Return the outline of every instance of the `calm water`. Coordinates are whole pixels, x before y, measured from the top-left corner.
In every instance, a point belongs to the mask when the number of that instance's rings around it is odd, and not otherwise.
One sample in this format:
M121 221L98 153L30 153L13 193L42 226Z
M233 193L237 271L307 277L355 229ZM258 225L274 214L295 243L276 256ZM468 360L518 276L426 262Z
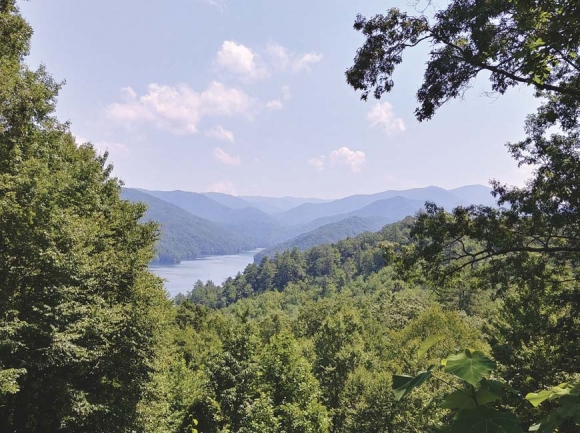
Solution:
M211 280L217 284L221 284L229 277L233 277L239 272L243 271L247 265L253 262L253 256L262 249L244 252L237 255L213 256L207 256L191 261L183 261L177 265L154 265L150 266L151 272L164 279L166 289L172 298L179 293L184 294L192 289L193 284L198 280L206 281Z

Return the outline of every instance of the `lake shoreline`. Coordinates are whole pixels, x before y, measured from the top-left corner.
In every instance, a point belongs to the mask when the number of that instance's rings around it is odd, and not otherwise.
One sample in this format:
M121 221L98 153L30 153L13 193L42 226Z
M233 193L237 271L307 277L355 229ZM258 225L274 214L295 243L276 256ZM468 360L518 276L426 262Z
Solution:
M243 272L248 265L253 263L253 256L264 249L260 248L243 252L238 254L201 256L193 260L186 260L176 264L149 264L149 270L164 280L164 286L171 299L179 294L185 294L193 289L195 282L199 280L206 282L211 280L216 284L221 284L229 277L235 277L238 273Z

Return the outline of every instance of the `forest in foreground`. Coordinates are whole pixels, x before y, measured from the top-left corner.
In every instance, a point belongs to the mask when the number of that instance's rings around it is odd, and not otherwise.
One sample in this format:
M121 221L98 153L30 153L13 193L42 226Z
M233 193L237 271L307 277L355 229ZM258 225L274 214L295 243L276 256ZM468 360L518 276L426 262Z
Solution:
M353 238L301 252L296 249L266 257L221 286L198 282L191 292L172 303L166 296L161 281L147 271L160 233L155 222L141 223L146 206L121 199L121 181L111 176L112 165L88 143L77 145L68 127L54 116L59 86L44 67L32 71L25 63L32 32L13 0L0 0L0 432L427 432L513 433L526 432L580 432L580 267L580 151L578 116L580 108L580 4L570 0L454 0L433 15L409 15L396 9L371 18L357 17L354 28L366 38L346 75L347 83L363 95L379 97L393 88L393 74L405 50L424 42L431 45L415 116L428 121L444 103L462 95L479 73L490 79L491 89L501 95L511 87L531 86L541 105L526 121L526 139L507 146L520 165L533 167L533 176L522 189L493 182L494 194L500 206L466 206L447 211L430 202L417 216Z

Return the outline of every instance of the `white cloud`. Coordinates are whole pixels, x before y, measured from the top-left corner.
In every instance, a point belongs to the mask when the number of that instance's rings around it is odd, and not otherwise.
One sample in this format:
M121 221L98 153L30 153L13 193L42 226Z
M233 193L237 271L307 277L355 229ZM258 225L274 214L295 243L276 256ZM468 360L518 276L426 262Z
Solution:
M210 129L205 132L205 136L219 140L223 141L234 142L235 138L233 132L225 129L220 125L216 125Z
M364 152L360 151L354 151L346 147L342 147L338 149L331 152L329 158L331 165L344 165L350 168L354 172L359 172L364 166L366 162L366 156Z
M132 101L136 99L137 98L137 94L136 93L131 87L127 86L128 87L122 87L120 91L122 99L126 101Z
M284 86L281 88L282 94L282 98L287 101L291 99L292 97L292 95L291 90L289 86Z
M283 70L288 69L291 63L290 54L286 48L280 45L276 44L269 44L267 48L267 52L270 57L271 63L279 69Z
M390 135L399 132L404 132L406 129L402 118L396 116L394 112L393 107L390 103L386 102L383 103L377 102L367 114L367 121L373 126L378 126L383 128L386 133Z
M325 161L326 157L324 155L320 155L322 156L312 158L307 161L309 165L313 166L315 168L320 171L324 170L325 166Z
M290 70L294 72L310 71L310 66L321 61L324 55L313 52L301 55L291 52L286 48L277 44L270 44L267 49L267 53L269 54L272 65L278 69L283 70Z
M328 166L345 166L354 172L359 172L364 168L366 161L366 154L361 151L356 151L352 150L347 147L343 147L330 152L328 156L322 155L309 159L307 163L320 171L324 170Z
M267 103L266 106L270 111L274 111L281 110L283 107L283 105L281 101L277 99L276 100L272 100Z
M241 159L237 156L233 156L224 151L223 149L219 148L215 148L213 152L213 155L215 159L222 163L226 165L235 166L237 166L241 164Z
M202 93L195 92L186 85L181 85L174 87L153 83L149 85L147 93L141 97L122 103L114 103L109 105L106 110L109 118L117 122L125 124L146 123L152 124L159 129L166 130L174 134L192 134L197 132L197 125L203 117L218 117L223 116L246 115L253 105L251 98L242 91L234 88L228 87L221 83L214 81ZM122 93L127 94L126 89Z
M89 140L88 140L84 137L79 135L75 135L74 137L76 145L79 146L87 143L91 141Z
M236 189L234 184L232 182L228 181L221 181L209 185L207 188L208 192L215 192L233 195L237 195Z
M220 12L224 12L225 8L225 3L221 1L213 0L204 0L204 2L212 6L217 8Z
M256 54L249 48L233 41L224 41L216 56L215 65L220 69L224 69L242 78L252 80L268 77L268 71L262 66L258 66Z
M100 141L93 143L94 148L102 153L108 151L112 156L116 156L123 157L129 155L129 148L125 144L117 142Z
M310 71L310 66L319 62L323 59L323 55L312 52L301 56L301 57L295 60L293 64L293 68L295 72L300 72L304 70Z
M289 51L287 48L277 44L269 44L265 51L261 51L261 55L257 53L254 49L231 40L226 40L222 44L216 55L214 62L216 69L229 72L245 81L252 81L269 77L275 71L288 71L296 73L311 70L311 66L319 62L323 59L323 55L313 52L303 54L299 54ZM283 90L284 94L290 95Z
M75 139L77 146L90 143L97 152L102 154L107 151L113 156L124 157L129 155L129 148L125 144L118 142L101 141L93 142L81 136L77 135L76 134Z

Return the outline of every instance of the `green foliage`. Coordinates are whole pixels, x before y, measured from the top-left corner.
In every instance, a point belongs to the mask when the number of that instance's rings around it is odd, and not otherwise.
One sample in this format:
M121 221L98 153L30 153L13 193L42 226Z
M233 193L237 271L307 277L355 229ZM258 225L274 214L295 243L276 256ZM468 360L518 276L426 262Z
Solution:
M573 431L580 428L580 384L572 384L564 383L546 390L541 391L537 393L529 393L525 398L535 407L546 401L552 401L556 400L560 405L539 423L531 427L530 431L545 433L551 433L557 431Z
M460 433L466 431L475 432L522 433L521 420L511 411L500 410L494 407L503 399L511 395L520 398L520 394L505 382L487 379L497 367L497 363L482 353L468 348L458 353L449 355L440 362L440 367L433 365L425 372L420 372L416 376L394 375L392 388L395 399L400 400L431 378L447 383L444 379L437 374L440 369L462 380L463 385L451 385L456 390L444 396L441 402L441 407L457 411L449 431ZM529 431L551 432L560 431L569 431L568 427L575 429L580 426L580 386L565 383L537 393L529 393L525 398L535 407L548 400L558 400L561 404L537 424L531 426ZM440 340L438 336L428 338L421 347L421 354L425 353L424 348L428 346L434 347L433 341Z
M417 94L419 105L415 113L419 120L429 120L443 103L463 95L477 75L487 71L492 91L503 94L508 88L522 84L533 88L541 103L536 113L527 117L524 140L508 144L508 149L519 165L533 169L533 175L523 188L510 187L494 180L493 193L501 207L476 206L460 207L450 212L429 203L410 232L413 243L393 244L388 249L388 262L415 282L433 287L446 306L454 303L469 314L483 314L493 320L485 329L502 377L525 393L557 383L577 380L580 352L575 341L580 330L579 314L580 204L580 65L577 60L580 49L579 2L567 0L545 2L456 0L431 14L409 15L395 8L369 19L358 16L355 26L366 38L347 74L347 81L366 98L372 92L377 98L394 88L393 74L405 51L423 42L432 44L423 83ZM532 407L510 397L514 410L526 425L539 416ZM497 312L474 305L473 298L483 295L497 298ZM556 417L547 406L540 411L551 418L551 430L574 431L575 425L557 427Z
M397 375L393 377L393 392L395 396L396 400L400 400L406 396L413 388L420 386L424 382L430 378L432 374L432 369L419 373L415 376Z
M532 86L540 94L544 92L557 92L573 100L580 96L577 79L579 68L576 62L580 40L580 8L575 1L564 0L549 2L505 1L451 1L442 9L430 15L424 14L412 16L393 7L384 15L377 15L369 19L359 15L353 27L367 39L357 53L353 65L346 73L348 83L357 90L362 90L362 98L366 99L370 93L379 98L394 87L393 76L395 69L402 61L404 52L424 42L431 46L423 83L416 95L420 105L415 114L419 120L430 119L438 108L451 98L460 97L479 73L488 72L493 91L503 94L508 88L521 84Z
M451 214L430 203L422 214L374 232L304 251L294 249L265 257L221 285L200 281L173 307L166 299L159 280L147 272L159 229L145 215L145 206L121 199L121 183L110 176L112 168L89 144L77 145L67 128L53 117L59 86L43 68L33 72L23 62L32 32L11 0L0 2L0 236L0 430L35 432L364 432L523 432L522 426L538 432L577 432L580 424L579 347L575 342L580 331L579 312L579 127L578 4L571 2L453 1L432 17L411 17L395 9L369 20L358 18L356 26L368 38L346 78L356 88L379 96L393 87L392 75L405 49L429 39L433 44L423 86L419 91L418 119L429 119L444 101L458 96L481 70L489 70L493 90L501 92L520 82L534 87L545 102L526 125L527 140L509 146L518 163L536 166L536 176L521 190L494 184L501 208L475 206L455 209ZM183 249L173 237L162 238L159 255L174 261L216 248L236 247L239 239L219 237L212 224L173 213L166 224L179 230L195 224L197 232L187 232L198 247ZM261 213L240 209L221 222L240 231L246 227L254 239L275 239L275 222ZM182 207L205 203L206 197L170 193ZM165 218L172 208L157 209Z
M290 284L305 283L322 287L326 290L331 290L332 285L342 286L360 276L369 276L382 269L385 265L383 242L390 241L408 242L409 227L412 219L408 218L400 222L386 226L379 233L364 233L353 238L340 241L333 245L320 245L301 253L297 248L279 254L275 254L273 258L263 257L258 265L254 264L248 265L244 272L233 278L227 279L221 287L211 282L196 282L193 290L186 295L193 303L206 305L215 308L225 307L239 300L257 295L269 291L281 291Z
M336 222L326 224L315 229L284 242L265 249L255 256L255 260L258 264L264 256L272 257L277 253L279 253L296 248L300 251L304 251L319 245L334 243L347 238L355 236L367 231L371 232L378 230L385 225L385 218L376 217L374 218L348 217Z
M474 433L522 433L523 431L517 418L511 413L507 412L503 412L493 409L485 407L478 407L460 411L454 424L451 430L452 433L461 433L465 432Z
M0 398L8 394L15 394L21 390L18 383L18 378L26 374L26 369L9 369L7 370L0 370Z
M444 362L446 372L455 375L470 384L475 386L484 378L488 376L491 372L497 368L496 363L488 358L480 352L467 349L462 352L449 356Z
M441 404L443 408L452 409L457 411L450 430L454 432L467 432L517 433L523 432L518 419L513 413L498 410L487 406L506 396L506 385L498 381L491 381L486 378L497 368L496 363L481 352L470 349L466 349L458 353L449 355L437 365L432 365L428 371L419 373L415 376L403 376L397 375L393 377L393 392L397 400L401 400L414 389L420 386L432 377L445 382L447 382L436 374L441 368L447 373L459 378L465 384L458 386L453 385L454 391L444 396ZM421 354L425 353L425 347L430 344L432 348L440 338L429 337L421 346Z
M112 167L106 163L107 155L98 156L90 144L77 146L66 124L60 124L53 116L59 86L43 68L32 72L24 62L32 31L20 15L14 1L0 1L0 216L0 430L35 432L129 431L141 427L137 409L151 374L156 348L170 308L158 279L148 273L147 266L153 255L156 227L152 224L138 224L144 212L143 206L130 204L120 199L120 182L110 176Z

